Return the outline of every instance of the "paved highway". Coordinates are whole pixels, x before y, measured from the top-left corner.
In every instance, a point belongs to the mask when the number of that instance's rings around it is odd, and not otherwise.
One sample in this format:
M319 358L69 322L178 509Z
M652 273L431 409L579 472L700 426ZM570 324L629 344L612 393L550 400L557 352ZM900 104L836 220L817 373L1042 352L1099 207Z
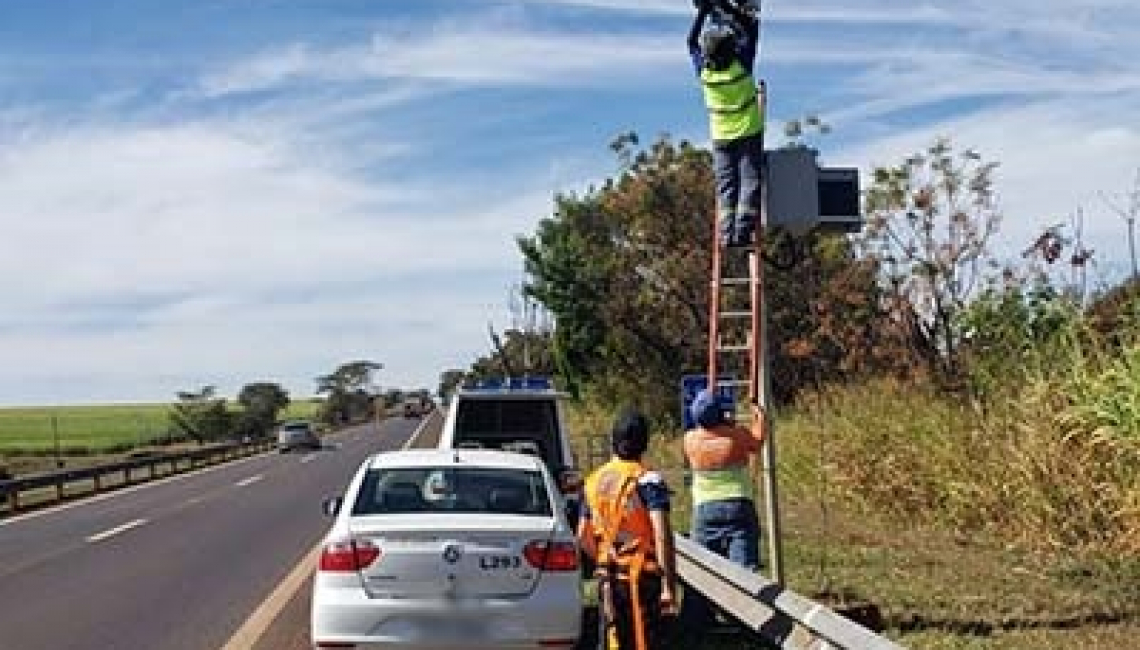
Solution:
M326 449L308 454L266 454L0 522L0 647L30 650L205 650L264 648L287 650L308 647L308 580L313 566L306 562L330 522L320 511L321 499L341 492L365 455L403 446L421 420L392 418L379 425L361 426L326 438Z

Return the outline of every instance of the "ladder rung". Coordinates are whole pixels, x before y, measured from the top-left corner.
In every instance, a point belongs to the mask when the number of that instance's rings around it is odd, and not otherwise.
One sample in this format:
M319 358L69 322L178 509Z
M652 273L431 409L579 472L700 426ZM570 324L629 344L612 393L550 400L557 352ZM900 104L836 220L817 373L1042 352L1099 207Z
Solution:
M733 352L746 351L750 350L750 345L723 345L717 347L717 350L721 352Z
M753 315L751 311L720 311L720 317L724 319L735 318L749 318Z
M734 387L741 386L747 386L751 385L751 380L721 380L717 382L718 386L730 386Z
M720 278L720 285L724 286L737 285L747 285L751 282L751 278L743 278L738 277L734 278Z

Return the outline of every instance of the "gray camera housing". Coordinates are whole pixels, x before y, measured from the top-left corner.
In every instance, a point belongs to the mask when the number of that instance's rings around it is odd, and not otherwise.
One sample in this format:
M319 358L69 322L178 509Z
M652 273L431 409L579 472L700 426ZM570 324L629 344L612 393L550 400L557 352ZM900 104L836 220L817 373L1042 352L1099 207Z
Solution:
M765 207L768 227L782 227L798 237L813 230L849 234L861 231L863 226L859 196L859 173L857 168L819 168L817 161L817 151L804 147L791 147L765 151Z

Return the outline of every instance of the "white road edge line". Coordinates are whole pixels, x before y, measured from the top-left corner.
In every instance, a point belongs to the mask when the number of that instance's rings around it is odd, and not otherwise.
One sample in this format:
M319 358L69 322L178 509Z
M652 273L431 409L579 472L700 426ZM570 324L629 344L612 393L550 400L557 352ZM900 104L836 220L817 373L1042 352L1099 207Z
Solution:
M235 483L235 486L240 487L245 487L252 484L262 480L263 476L261 475L255 475L242 480Z
M439 409L437 408L432 410L428 417L424 417L413 431L409 438L402 447L402 449L411 449L413 445L417 440L434 416L436 416Z
M93 543L101 541L126 531L148 523L148 519L137 519L116 527L87 537L86 541Z
M318 543L290 573L257 608L220 650L247 650L253 648L294 595L301 588L316 566L322 544Z

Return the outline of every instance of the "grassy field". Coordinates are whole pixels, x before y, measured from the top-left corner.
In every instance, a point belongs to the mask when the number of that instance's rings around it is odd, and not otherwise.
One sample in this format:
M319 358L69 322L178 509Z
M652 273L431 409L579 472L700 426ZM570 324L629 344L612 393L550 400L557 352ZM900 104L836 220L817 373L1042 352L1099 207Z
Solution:
M838 397L837 409L811 413L801 410L777 421L785 572L788 585L801 594L836 607L874 605L881 614L885 635L914 650L1048 650L1140 647L1140 555L1116 552L1107 544L1030 543L1030 530L1041 536L1057 527L1024 520L1036 511L1020 475L1029 471L1017 462L1018 453L1041 474L1051 469L1040 458L1055 456L1060 465L1071 467L1075 449L1037 448L1023 437L1009 450L976 442L977 432L952 420L960 415L914 395L873 397L858 391ZM674 528L688 530L690 509L677 439L656 435L649 455L675 489ZM600 433L609 430L612 414L580 410L572 416L572 431ZM1084 496L1082 482L1062 473L1047 484ZM1001 507L985 492L1000 492L1002 485L1020 487L1012 503ZM581 437L574 439L580 459L591 466L589 444ZM709 641L694 650L730 648L732 641ZM1063 513L1069 520L1081 520L1080 509Z
M170 426L169 415L171 404L146 403L142 404L85 405L35 407L0 408L0 454L47 452L54 450L57 440L64 453L105 450L130 445L143 445L167 435ZM315 415L318 403L311 399L295 400L282 415L281 419L310 418Z

